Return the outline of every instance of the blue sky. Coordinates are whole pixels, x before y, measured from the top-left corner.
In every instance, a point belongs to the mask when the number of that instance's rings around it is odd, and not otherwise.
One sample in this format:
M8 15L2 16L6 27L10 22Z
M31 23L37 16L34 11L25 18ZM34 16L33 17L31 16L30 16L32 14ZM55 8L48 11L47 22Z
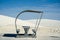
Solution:
M43 19L47 19L60 20L60 0L0 0L0 15L4 15L8 16L13 17L15 18L17 14L24 10L31 10L29 9L33 10L37 10L42 11L44 12L43 17ZM32 15L34 14L30 15L32 14L28 14L26 15L25 13L24 15L26 16L24 17L22 15L21 19L22 17L27 19L28 19L34 16ZM29 15L29 17L27 16L28 15ZM36 17L38 17L37 15Z

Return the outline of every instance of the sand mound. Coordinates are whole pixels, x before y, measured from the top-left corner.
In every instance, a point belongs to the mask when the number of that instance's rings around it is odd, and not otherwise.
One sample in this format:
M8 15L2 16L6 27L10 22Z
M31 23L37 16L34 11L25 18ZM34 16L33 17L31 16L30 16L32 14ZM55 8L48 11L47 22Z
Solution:
M37 38L33 38L35 39L31 38L12 38L8 37L10 38L2 37L3 34L8 33L12 33L16 34L15 30L14 21L15 23L15 18L10 17L6 16L0 15L0 40L36 40L34 39L41 40L51 40L49 39L54 40L60 40L60 21L55 20L43 19L42 18L41 23L38 29L37 34ZM32 30L34 27L33 27L35 23L36 20L35 19L33 20L20 20L18 19L17 23L20 30L20 33L24 33L24 31L22 27L24 25L30 26L28 25L32 26L29 31L28 33L33 33Z

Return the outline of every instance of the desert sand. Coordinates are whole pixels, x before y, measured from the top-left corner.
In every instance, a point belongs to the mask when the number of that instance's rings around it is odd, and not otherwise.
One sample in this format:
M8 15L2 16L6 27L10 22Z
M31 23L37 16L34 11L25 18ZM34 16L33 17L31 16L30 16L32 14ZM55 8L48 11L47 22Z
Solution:
M36 38L28 38L30 37L26 38L22 38L8 37L3 37L4 34L7 33L9 34L10 33L16 34L15 29L15 25L14 24L15 18L9 17L8 16L0 15L0 40L60 40L60 21L56 20L44 19L42 19L38 29L37 33L36 37L37 36ZM30 29L28 33L33 33L32 30L33 29L35 25L35 21L37 21L35 19L29 20L22 20L18 19L17 21L18 29L20 29L20 33L24 33L23 27L21 26L27 26L25 25L30 26Z

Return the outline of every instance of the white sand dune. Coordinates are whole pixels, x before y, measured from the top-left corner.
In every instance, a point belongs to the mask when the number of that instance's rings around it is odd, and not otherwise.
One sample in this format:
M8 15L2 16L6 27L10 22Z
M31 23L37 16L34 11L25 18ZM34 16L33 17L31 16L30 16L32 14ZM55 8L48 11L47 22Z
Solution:
M15 25L15 18L10 17L6 16L0 15L0 26L8 26ZM29 23L22 20L17 19L17 25L28 25L26 26L31 25L33 24L31 23Z
M59 20L55 20L47 19L42 19L40 25L40 26L51 27L60 27L60 21ZM36 19L31 19L33 20L25 20L28 21L34 24L36 21Z
M37 38L13 38L7 37L9 38L1 36L6 33L12 33L16 34L15 30L15 26L14 21L15 23L15 18L10 17L2 15L0 15L0 40L37 40L35 39L40 40L60 40L60 21L56 20L44 19L42 19L39 27L37 33ZM28 33L33 33L32 30L34 28L36 19L32 20L19 20L18 18L17 22L19 30L20 28L20 33L24 33L24 31L22 27L23 26L25 26L26 25L31 27ZM55 36L55 37L54 38L54 36Z

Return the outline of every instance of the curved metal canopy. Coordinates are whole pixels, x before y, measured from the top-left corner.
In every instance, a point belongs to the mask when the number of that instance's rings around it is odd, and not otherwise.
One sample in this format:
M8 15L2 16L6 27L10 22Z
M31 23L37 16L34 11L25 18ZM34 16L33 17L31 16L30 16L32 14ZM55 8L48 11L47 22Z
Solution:
M17 33L17 24L16 23L17 19L19 16L20 15L25 12L29 12L38 13L44 13L42 11L38 11L32 10L25 10L21 12L16 16L15 23L16 31ZM38 27L40 23L40 22L39 20L36 30L37 32ZM40 18L41 20L42 16L42 14ZM36 21L36 23L37 23L37 22Z

